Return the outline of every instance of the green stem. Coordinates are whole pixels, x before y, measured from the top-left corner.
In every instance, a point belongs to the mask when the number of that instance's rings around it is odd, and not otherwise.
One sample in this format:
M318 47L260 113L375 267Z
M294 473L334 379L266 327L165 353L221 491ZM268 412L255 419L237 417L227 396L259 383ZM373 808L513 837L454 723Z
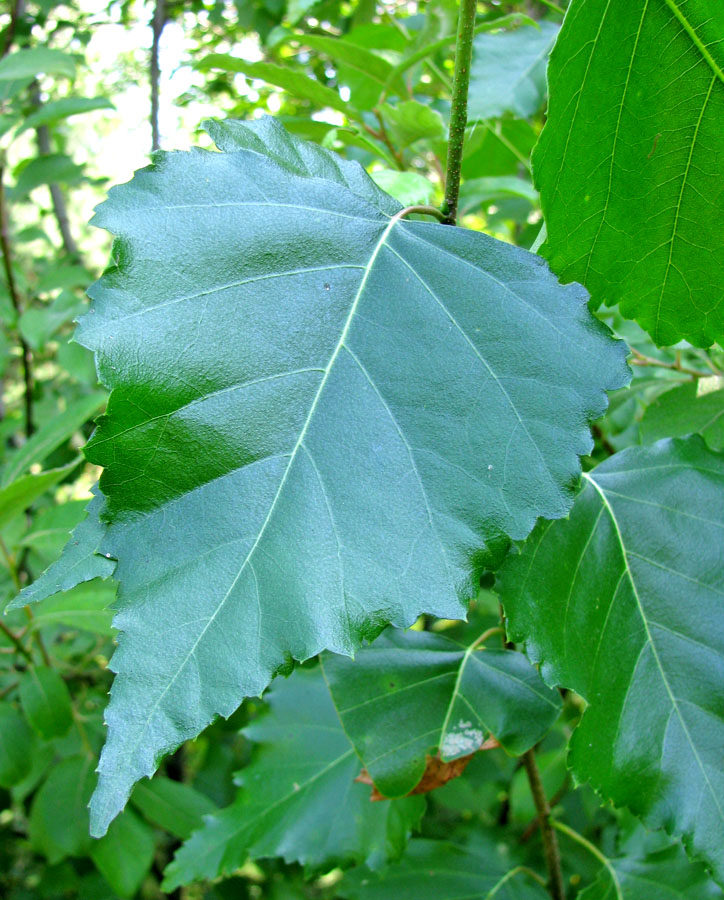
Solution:
M11 642L19 653L25 657L29 662L33 662L31 653L25 647L20 640L4 622L0 619L0 631L6 635L6 636Z
M622 898L622 893L617 874L609 859L593 844L566 824L554 819L551 822L552 827L564 834L584 848L600 862L605 866L609 874L616 889L618 898Z
M460 0L451 109L447 164L445 197L443 209L447 217L446 224L456 224L461 175L461 168L467 118L468 95L474 30L477 5L477 0Z
M565 900L565 890L561 868L560 853L556 834L551 822L550 807L544 789L535 757L534 749L530 749L521 757L525 768L538 815L547 867L549 875L549 889L553 900Z
M446 218L445 214L435 207L423 205L413 205L405 208L396 214L395 218L401 219L411 214L426 215L436 217L440 222L445 222Z

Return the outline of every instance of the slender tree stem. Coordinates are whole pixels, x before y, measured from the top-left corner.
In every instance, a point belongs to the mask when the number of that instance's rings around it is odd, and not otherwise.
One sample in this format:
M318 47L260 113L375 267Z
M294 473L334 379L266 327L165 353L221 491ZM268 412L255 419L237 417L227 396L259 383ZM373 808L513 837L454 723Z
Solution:
M474 30L477 5L477 0L460 0L458 25L455 56L455 63L448 148L445 195L443 210L447 217L446 224L456 224L461 175L461 168L467 118L468 95Z
M650 366L668 369L690 375L695 378L704 377L709 377L710 372L703 372L683 366L680 358L678 354L675 363L669 363L643 354L632 347L631 352L634 358L630 361L632 365L645 366Z
M538 816L541 832L546 862L549 874L549 889L553 900L565 900L565 891L561 869L560 855L557 837L551 823L550 808L544 789L535 757L534 749L530 749L523 755L522 760L527 774Z
M8 290L15 313L19 317L23 310L22 302L16 284L13 270L7 206L4 183L4 167L0 164L0 255L2 255L4 272ZM33 414L33 363L31 349L19 332L18 339L21 350L24 384L25 426L26 437L30 437L34 431Z
M14 632L0 619L0 630L11 642L17 651L22 655L30 662L32 663L32 656L28 650Z
M79 253L78 247L72 234L64 195L58 184L50 183L49 188L54 212L61 236L64 250L71 256L78 257ZM39 153L43 156L51 154L52 150L49 130L46 125L41 125L36 130L36 136ZM39 84L35 81L31 84L30 91L32 103L37 109L42 106Z
M165 0L156 0L152 23L153 37L150 65L151 108L150 117L152 132L152 151L160 150L159 109L159 96L160 74L159 50L161 35L166 22Z

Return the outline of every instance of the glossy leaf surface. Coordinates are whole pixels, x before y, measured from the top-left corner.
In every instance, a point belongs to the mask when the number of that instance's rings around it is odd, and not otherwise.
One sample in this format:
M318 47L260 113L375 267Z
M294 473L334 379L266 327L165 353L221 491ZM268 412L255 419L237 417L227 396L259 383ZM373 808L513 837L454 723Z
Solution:
M370 647L358 651L354 661L329 654L324 657L324 669L342 723L379 792L387 796L404 796L417 786L425 770L426 756L440 755L443 761L454 760L478 751L491 733L511 754L520 755L540 740L551 726L562 706L557 692L550 690L522 654L506 650L465 648L445 637L424 632L389 630Z
M263 746L251 764L236 776L241 789L235 803L209 818L181 849L167 870L164 885L167 891L191 881L227 873L241 866L246 859L276 856L301 863L311 870L368 860L378 864L405 842L408 834L418 823L426 803L421 797L370 803L368 786L354 782L361 765L340 724L320 669L298 671L287 681L275 683L267 697L272 712L245 729L246 736Z
M722 878L724 874L724 776L720 751L724 738L724 636L721 613L724 582L722 555L724 520L724 459L696 436L621 452L588 474L568 521L540 524L519 554L502 569L501 590L513 640L526 641L529 655L540 662L545 680L573 689L589 701L587 709L573 737L570 761L577 776L588 781L605 797L628 807L648 824L682 834L694 854L703 856Z
M198 733L217 714L229 716L245 696L258 695L289 658L306 659L325 649L346 654L387 625L409 626L422 611L449 618L462 617L482 568L499 556L509 537L524 538L538 516L565 516L582 454L592 447L586 422L606 409L605 391L627 381L624 351L589 314L579 286L560 287L539 258L475 232L396 218L399 206L354 165L289 137L271 120L261 125L221 127L226 153L171 153L110 194L95 222L116 234L114 265L92 289L93 305L79 327L78 339L96 352L100 376L112 392L107 411L85 453L101 467L107 534L99 549L120 561L117 627L124 632L111 666L118 673L107 715L109 730L92 817L99 834L124 804L133 781L154 771L158 756Z
M552 54L549 69L550 99L547 122L532 160L548 232L542 251L563 281L580 280L590 291L595 302L618 303L623 314L638 321L660 346L684 339L706 347L724 336L724 260L718 250L724 242L724 207L718 174L724 165L724 139L720 126L724 113L724 5L706 0L632 0L621 5L602 0L573 0Z
M724 449L724 390L716 390L701 394L697 393L697 382L689 382L664 392L646 408L641 424L641 437L643 443L652 443L664 437L677 437L692 433L700 433L706 442L712 449L719 450Z

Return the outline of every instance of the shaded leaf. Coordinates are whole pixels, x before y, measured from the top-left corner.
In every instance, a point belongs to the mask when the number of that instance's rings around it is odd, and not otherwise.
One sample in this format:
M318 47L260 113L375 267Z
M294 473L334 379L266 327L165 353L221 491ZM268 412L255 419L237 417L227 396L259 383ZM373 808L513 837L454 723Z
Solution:
M152 830L132 810L128 809L112 823L106 835L99 840L92 842L89 854L94 863L115 892L121 896L130 898L136 894L152 865L154 853L154 843Z
M56 153L37 157L24 166L17 177L16 183L12 190L13 199L19 199L24 197L36 188L43 185L55 183L66 184L76 184L82 177L84 168L83 164L76 164L68 155Z
M466 648L442 636L425 632L389 630L373 644L357 653L354 661L329 654L324 656L324 668L336 706L345 729L380 793L390 796L404 796L418 785L426 769L426 756L439 754L443 761L459 759L479 750L490 733L512 754L520 755L544 737L562 706L557 692L549 690L522 654L507 650Z
M0 529L12 521L15 517L23 513L35 500L70 474L78 465L78 459L65 466L36 474L23 475L0 489Z
M652 443L664 437L677 437L692 433L700 433L711 448L717 450L724 449L724 389L698 395L696 382L689 382L666 391L657 397L645 410L640 426L642 443Z
M401 172L396 169L375 169L370 175L376 184L405 206L424 205L431 203L436 189L427 178L415 172Z
M217 810L215 804L207 797L187 784L162 777L157 777L152 780L139 782L134 789L132 800L135 807L151 822L183 840L188 839L194 831L202 826L204 816Z
M419 140L443 140L446 134L446 130L442 117L438 111L427 105L414 100L406 100L395 105L385 104L381 105L380 110L393 140L394 145L399 149L404 149Z
M43 125L48 125L69 117L100 109L114 109L114 105L109 99L102 97L91 98L75 97L66 97L54 101L50 101L23 119L22 126L16 131L16 136L31 128L36 128Z
M9 787L20 782L29 774L33 759L33 736L25 721L18 711L10 703L0 703L0 787Z
M46 667L32 666L20 677L19 688L20 702L27 721L36 732L45 740L60 737L67 733L73 724L71 701L67 686L59 674L53 669Z
M285 160L273 145L271 159L258 151L170 153L111 194L94 221L116 234L114 265L92 289L93 305L79 327L78 340L96 352L99 375L114 393L85 454L101 467L107 529L100 551L120 560L117 627L124 632L111 667L119 673L107 713L109 732L93 807L94 832L99 834L122 807L135 780L154 771L159 755L195 735L218 714L229 716L245 696L258 695L290 658L304 660L325 649L347 654L389 623L407 627L423 611L447 618L461 618L483 569L505 551L508 537L524 538L538 516L565 516L580 467L578 456L592 447L586 422L605 410L605 390L626 383L625 348L591 317L579 287L560 287L540 258L475 232L390 217L393 204L359 169L354 191L324 173L347 171L316 149L304 164L319 177L299 176L300 160Z
M720 749L724 739L724 636L721 613L724 579L721 548L724 523L724 460L696 436L620 452L585 476L584 486L567 521L540 524L517 557L511 558L501 570L501 590L513 640L525 640L531 657L541 661L545 679L578 691L590 704L572 738L570 762L578 778L590 781L603 796L628 807L651 827L682 833L692 852L707 859L721 878L724 873L724 850L720 837L724 824L724 778Z
M724 139L720 126L724 112L724 5L694 0L668 0L654 3L636 0L615 7L606 0L572 0L549 66L550 101L547 122L534 155L534 171L549 235L541 251L562 279L583 281L596 303L619 304L622 313L642 325L659 345L670 345L684 338L698 346L707 346L724 335L724 261L717 249L724 244L724 205L718 173L724 165Z
M75 432L101 409L105 402L107 396L101 392L95 392L70 403L65 409L42 424L40 428L14 453L10 457L2 472L2 484L7 485L36 463L44 461L46 457L71 437Z
M88 515L73 531L60 557L32 583L23 589L17 597L8 605L8 609L15 609L31 603L36 603L61 591L68 591L76 586L97 578L107 578L113 574L116 564L114 560L96 552L105 530L99 519L99 515L103 502L101 497L96 496L88 503ZM68 612L67 605L63 602L54 606L55 611ZM37 614L48 617L51 608L47 605ZM94 612L99 607L93 602L91 608Z
M534 25L525 25L513 31L479 35L474 39L468 103L468 116L469 120L498 118L507 112L525 119L536 113L542 106L546 91L546 67L548 56L559 32L559 25L545 20Z
M544 886L524 867L509 868L492 851L479 853L447 842L417 839L410 842L408 849L402 858L379 872L374 872L361 868L347 873L337 889L338 896L352 900L389 900L393 896L398 900L462 900L548 900L549 896Z
M388 853L401 850L411 829L417 826L425 805L421 797L370 804L368 788L354 781L360 763L340 724L320 670L298 670L288 681L275 683L267 696L271 712L244 730L245 736L262 745L251 764L237 774L240 792L231 806L207 818L203 827L180 849L167 869L164 889L169 891L182 884L227 873L241 866L247 858L282 856L287 862L298 861L310 870L327 869L334 865L365 861L383 862ZM402 828L402 843L398 833Z
M63 760L53 768L34 798L29 819L29 834L32 847L46 856L50 863L55 863L68 856L85 856L90 849L89 820L87 805L95 782L94 760L84 756L73 756Z
M679 845L674 845L666 849L650 854L643 858L629 857L610 860L607 866L602 869L595 883L580 894L580 900L706 900L710 898L720 900L724 895L720 889L710 880L704 867L690 862Z

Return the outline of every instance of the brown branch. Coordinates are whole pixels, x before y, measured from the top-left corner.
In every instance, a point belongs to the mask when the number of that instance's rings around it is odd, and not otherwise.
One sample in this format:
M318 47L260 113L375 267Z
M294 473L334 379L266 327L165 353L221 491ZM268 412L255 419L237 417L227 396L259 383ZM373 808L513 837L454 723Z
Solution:
M565 900L565 890L561 868L560 854L557 837L550 820L550 806L546 797L536 760L534 749L529 749L522 758L537 811L539 824L541 831L546 862L549 875L549 889L553 900Z

